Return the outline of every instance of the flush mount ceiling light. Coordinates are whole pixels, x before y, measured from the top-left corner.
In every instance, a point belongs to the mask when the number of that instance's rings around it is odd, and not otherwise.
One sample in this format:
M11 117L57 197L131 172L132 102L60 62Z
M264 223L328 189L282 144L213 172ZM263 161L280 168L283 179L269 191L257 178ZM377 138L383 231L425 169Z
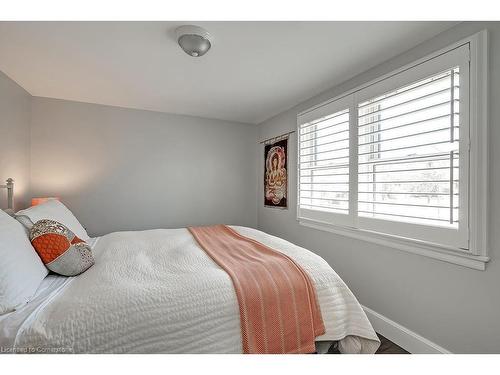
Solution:
M204 29L200 27L192 25L184 25L176 28L177 41L181 48L189 55L193 57L200 57L204 55L211 47L213 39L209 33Z

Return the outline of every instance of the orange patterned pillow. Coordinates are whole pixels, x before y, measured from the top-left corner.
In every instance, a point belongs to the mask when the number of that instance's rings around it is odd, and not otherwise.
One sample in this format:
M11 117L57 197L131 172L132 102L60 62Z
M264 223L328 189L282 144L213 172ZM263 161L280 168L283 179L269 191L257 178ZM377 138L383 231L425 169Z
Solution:
M31 228L29 233L30 241L45 265L50 270L56 273L67 276L75 276L85 271L94 264L94 259L90 248L84 241L79 238L64 225L56 221L47 219L43 219L36 222Z

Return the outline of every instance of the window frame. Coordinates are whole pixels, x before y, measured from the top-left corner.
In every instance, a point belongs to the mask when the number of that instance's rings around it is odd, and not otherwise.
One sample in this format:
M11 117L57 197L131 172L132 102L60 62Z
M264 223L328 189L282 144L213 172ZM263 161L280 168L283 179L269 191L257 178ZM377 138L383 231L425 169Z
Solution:
M314 218L301 216L300 201L300 166L297 162L297 220L302 225L406 251L480 270L484 270L488 261L488 183L487 98L488 87L487 82L488 65L487 50L487 32L484 30L473 35L360 86L297 114L297 153L300 154L300 126L306 118L318 118L317 113L323 110L324 115L328 114L329 108L334 108L336 101L350 102L349 112L350 116L349 169L350 176L349 197L356 197L349 200L349 222L332 223L328 218ZM460 149L466 151L469 160L468 181L468 192L461 192L461 197L468 193L468 231L464 240L463 232L452 245L440 245L423 238L410 238L394 233L381 232L378 223L385 227L389 223L407 224L394 221L360 217L354 214L357 210L357 154L358 143L357 104L367 98L376 96L384 86L391 86L390 82L412 75L411 69L419 65L431 67L428 76L439 72L430 61L445 54L454 55L453 51L468 44L469 81L468 86L469 95L468 108L463 112L468 119L469 140L465 144L460 140ZM414 70L424 78L426 69ZM404 78L400 82L399 87L409 84ZM468 240L468 250L462 249L465 240ZM419 224L409 224L408 228L417 228ZM413 81L419 80L418 76Z

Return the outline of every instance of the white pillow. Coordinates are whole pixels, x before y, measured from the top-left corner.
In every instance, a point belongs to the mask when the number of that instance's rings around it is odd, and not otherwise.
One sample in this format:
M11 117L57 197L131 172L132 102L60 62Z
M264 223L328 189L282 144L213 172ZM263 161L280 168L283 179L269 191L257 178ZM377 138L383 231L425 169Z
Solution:
M33 223L33 224L40 220L45 219L54 220L66 226L79 238L85 242L90 238L84 228L68 208L58 200L49 200L41 204L17 212L16 215L25 215L29 217Z
M47 269L32 246L27 236L23 225L0 209L0 315L14 310L18 307L28 302L34 294L42 281L48 273Z

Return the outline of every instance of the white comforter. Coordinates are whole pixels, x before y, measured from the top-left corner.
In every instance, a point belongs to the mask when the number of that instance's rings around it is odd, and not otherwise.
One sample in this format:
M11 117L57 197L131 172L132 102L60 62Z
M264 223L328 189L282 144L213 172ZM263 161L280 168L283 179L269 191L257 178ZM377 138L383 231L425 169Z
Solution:
M80 276L71 279L58 293L39 307L20 328L15 339L15 347L68 348L77 353L242 353L238 304L230 277L208 257L186 229L162 229L138 232L118 232L101 237L95 247L96 264ZM341 279L321 257L281 239L247 227L232 227L240 233L286 254L299 263L310 275L316 287L326 331L317 341L339 340L339 351L350 353L373 353L379 345L377 337L359 303Z

